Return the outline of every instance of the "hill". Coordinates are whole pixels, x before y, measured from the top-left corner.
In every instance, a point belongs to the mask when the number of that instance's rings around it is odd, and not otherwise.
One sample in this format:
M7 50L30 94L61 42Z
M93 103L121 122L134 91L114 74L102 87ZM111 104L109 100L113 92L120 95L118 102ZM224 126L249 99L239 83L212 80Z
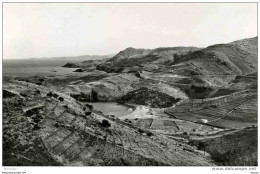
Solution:
M235 41L230 43L213 45L206 48L184 47L176 47L149 49L143 49L127 48L111 58L85 61L67 64L66 67L80 68L75 71L65 75L42 76L38 75L23 77L5 77L3 84L3 133L4 165L79 165L83 166L96 165L108 166L145 165L197 166L218 165L257 165L257 130L258 124L257 105L258 101L257 82L257 55L258 42L257 37ZM119 116L108 110L114 107L118 107L119 103L126 106L125 110ZM107 111L101 109L94 104L105 104L102 102L111 102Z
M258 41L256 36L255 38L245 39L233 42L226 44L220 44L214 45L187 55L174 62L175 65L182 63L187 64L191 64L199 69L201 74L226 75L232 74L239 75L245 75L257 72L257 49Z
M194 51L199 50L199 48L193 47L167 47L165 48L157 48L152 50L148 49L142 49L128 48L122 51L121 51L116 55L103 64L97 67L99 70L103 70L107 72L122 72L125 68L130 67L137 66L142 67L151 64L163 64L172 61L176 55L185 55L189 53Z

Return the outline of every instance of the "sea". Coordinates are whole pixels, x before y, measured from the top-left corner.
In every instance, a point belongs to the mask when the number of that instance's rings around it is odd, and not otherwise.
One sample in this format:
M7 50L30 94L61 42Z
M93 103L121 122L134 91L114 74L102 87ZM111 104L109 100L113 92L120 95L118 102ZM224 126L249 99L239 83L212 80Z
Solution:
M78 68L69 68L61 67L67 63L72 62L81 62L76 60L74 61L62 60L42 59L3 59L2 64L3 69L2 67L3 76L21 77L24 76L32 76L41 75L46 76L63 75L73 73L73 71Z

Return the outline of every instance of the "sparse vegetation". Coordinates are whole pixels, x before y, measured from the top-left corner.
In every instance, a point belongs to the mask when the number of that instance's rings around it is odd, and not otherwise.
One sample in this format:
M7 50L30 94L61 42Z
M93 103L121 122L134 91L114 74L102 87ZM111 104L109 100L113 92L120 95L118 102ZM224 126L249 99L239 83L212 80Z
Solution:
M48 97L52 97L53 96L52 92L50 92L45 95Z
M87 116L91 115L92 112L85 112L86 117Z
M100 125L103 127L107 128L111 126L111 125L108 120L104 119L104 121L103 119Z
M59 97L58 99L61 103L62 101L63 103L64 99L63 97Z

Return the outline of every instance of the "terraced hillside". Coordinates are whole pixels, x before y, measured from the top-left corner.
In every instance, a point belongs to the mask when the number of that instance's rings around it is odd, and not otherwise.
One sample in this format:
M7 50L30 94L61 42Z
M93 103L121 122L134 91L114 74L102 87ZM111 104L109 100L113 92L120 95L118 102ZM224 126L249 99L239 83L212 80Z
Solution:
M210 125L222 128L235 129L239 129L252 126L252 125L257 126L257 91L253 90L248 90L246 91L234 93L230 95L222 97L202 100L191 100L187 102L181 104L175 108L171 108L165 111L166 113L171 115L176 118L190 121L195 122L199 122L203 119L207 120L207 124Z
M21 115L18 117L23 119L26 123L32 125L33 134L40 138L40 145L45 148L44 154L49 156L56 162L63 165L149 165L175 165L180 166L187 165L191 166L202 165L215 165L206 154L204 155L194 147L169 139L163 135L158 134L152 135L143 134L138 131L138 127L133 126L117 119L112 119L107 116L93 112L89 115L85 115L88 110L74 99L64 94L58 92L52 89L25 82L14 81L10 81L3 86L3 90L8 94L13 94L4 99L5 112L11 114L13 119L17 119L14 115ZM32 144L28 143L23 144L25 137L20 137L12 146L19 146L18 150L12 155L21 156L29 162L33 161L26 151L31 148ZM15 102L14 95L22 103L17 105L22 107L16 111L9 107L7 103L11 103ZM26 133L28 131L25 127L21 132ZM191 149L190 151L184 150L184 147ZM6 146L7 154L9 148L14 148ZM108 124L103 123L105 119L108 121ZM11 134L6 134L7 140ZM7 161L5 164L10 165ZM61 101L60 97L64 98Z

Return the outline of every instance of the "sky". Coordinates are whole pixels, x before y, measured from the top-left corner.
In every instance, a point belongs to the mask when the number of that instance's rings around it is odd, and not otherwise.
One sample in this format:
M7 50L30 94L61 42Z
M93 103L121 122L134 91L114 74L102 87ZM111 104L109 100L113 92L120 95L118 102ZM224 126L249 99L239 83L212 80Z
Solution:
M3 8L3 59L10 59L34 58L49 57L64 57L86 55L104 55L116 53L128 47L153 49L159 47L191 46L202 47L206 47L213 44L226 43L241 39L253 37L257 36L257 3L4 3Z

